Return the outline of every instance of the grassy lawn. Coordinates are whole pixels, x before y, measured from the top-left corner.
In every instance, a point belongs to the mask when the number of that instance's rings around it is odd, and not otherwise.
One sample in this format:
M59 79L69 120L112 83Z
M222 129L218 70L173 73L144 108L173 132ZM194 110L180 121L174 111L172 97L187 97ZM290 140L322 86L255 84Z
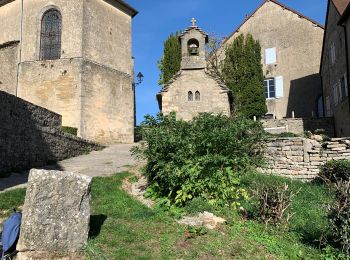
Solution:
M92 188L92 212L90 237L86 252L89 259L322 259L321 252L317 247L315 242L327 225L325 217L324 203L330 201L332 197L324 187L280 178L250 174L244 177L242 184L249 188L259 184L271 182L280 183L288 181L292 190L301 190L295 200L293 211L297 213L291 221L290 231L285 231L274 228L267 228L258 222L243 219L233 211L222 209L212 209L218 214L226 218L228 223L204 235L189 239L185 236L186 227L178 224L168 213L148 208L132 198L121 189L122 181L129 173L121 173L114 176L105 178L94 178ZM23 189L0 194L0 210L10 209L23 203L25 193ZM186 208L189 211L199 207L193 205Z

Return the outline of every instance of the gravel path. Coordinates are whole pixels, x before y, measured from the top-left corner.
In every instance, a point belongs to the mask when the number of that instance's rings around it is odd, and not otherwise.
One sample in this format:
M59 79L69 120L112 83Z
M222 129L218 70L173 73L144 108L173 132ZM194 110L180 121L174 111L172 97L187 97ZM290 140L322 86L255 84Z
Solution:
M131 157L130 150L134 144L119 144L117 145L110 146L101 151L94 151L89 154L76 157L62 161L61 161L55 165L41 167L41 169L51 169L74 172L87 175L92 177L101 176L109 176L119 172L127 170L137 162ZM25 187L28 177L28 172L24 172L22 173L14 173L9 177L0 179L0 193L15 188Z

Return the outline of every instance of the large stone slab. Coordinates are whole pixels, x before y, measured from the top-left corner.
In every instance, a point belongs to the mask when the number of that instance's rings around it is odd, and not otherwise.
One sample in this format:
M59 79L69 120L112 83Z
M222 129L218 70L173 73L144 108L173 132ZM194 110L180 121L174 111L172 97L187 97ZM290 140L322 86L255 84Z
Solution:
M20 252L34 251L41 252L78 252L86 243L88 238L90 214L90 193L91 177L67 172L40 170L34 169L30 171L25 201L23 209L23 215L20 238L17 248Z

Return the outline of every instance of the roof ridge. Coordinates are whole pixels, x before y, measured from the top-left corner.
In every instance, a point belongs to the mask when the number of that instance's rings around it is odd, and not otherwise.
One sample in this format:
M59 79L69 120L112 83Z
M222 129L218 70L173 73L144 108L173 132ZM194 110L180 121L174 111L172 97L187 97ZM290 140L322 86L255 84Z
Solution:
M238 32L241 27L251 18L252 18L255 13L259 10L268 2L272 2L280 6L285 9L286 9L311 22L319 27L323 29L325 29L323 25L322 25L316 21L291 8L280 2L276 0L263 0L259 6L251 13L247 16L241 24L223 41L223 44L225 44L234 34Z

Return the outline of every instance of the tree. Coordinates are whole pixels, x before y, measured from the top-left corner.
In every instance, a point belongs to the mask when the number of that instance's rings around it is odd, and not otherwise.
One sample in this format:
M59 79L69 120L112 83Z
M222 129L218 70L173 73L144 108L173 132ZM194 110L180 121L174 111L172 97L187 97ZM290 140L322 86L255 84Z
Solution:
M221 64L223 77L227 86L233 91L234 97L235 113L250 118L254 116L260 117L267 113L266 100L265 102L263 83L264 78L261 61L261 47L259 42L255 40L250 33L245 36L241 34L229 45L225 51L225 58Z
M160 70L160 78L158 82L159 85L163 85L165 84L180 70L181 66L181 47L180 42L178 38L179 35L177 31L175 35L173 33L168 37L164 43L164 52L162 57L160 61L158 61L158 67Z

